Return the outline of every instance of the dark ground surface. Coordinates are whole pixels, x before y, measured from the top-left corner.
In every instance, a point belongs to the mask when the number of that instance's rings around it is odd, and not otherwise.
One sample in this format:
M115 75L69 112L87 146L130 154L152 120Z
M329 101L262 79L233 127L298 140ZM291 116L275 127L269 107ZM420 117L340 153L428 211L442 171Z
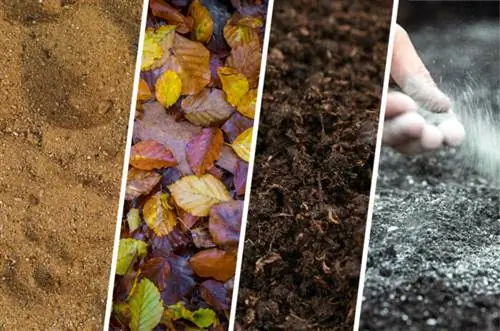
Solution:
M238 305L237 322L244 330L351 330L354 313L364 233L380 99L386 56L391 7L388 1L318 1L313 7L308 0L275 2L263 105L258 138L257 155L254 171Z
M383 148L369 251L360 330L500 330L500 189L494 182L500 175L490 172L490 178L468 167L467 153L462 150L452 150L416 157L403 157ZM499 52L500 32L497 21L461 24L455 20L452 24L410 32L416 47L421 53L430 70L446 91L450 91L457 103L456 110L458 114L469 111L468 104L472 103L475 112L492 111L498 119L500 94L499 76L500 63ZM470 79L474 80L471 93L458 93L471 83Z

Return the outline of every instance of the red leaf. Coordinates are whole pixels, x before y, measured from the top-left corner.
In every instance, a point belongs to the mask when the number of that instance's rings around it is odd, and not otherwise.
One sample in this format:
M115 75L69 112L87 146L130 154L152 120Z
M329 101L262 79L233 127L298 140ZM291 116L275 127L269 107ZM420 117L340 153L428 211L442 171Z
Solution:
M186 160L186 145L193 136L199 133L201 129L187 122L177 122L173 116L166 113L163 107L159 104L155 102L144 105L144 112L141 119L136 120L134 130L134 138L140 140L154 140L164 145L171 150L178 163L178 169L185 175L192 174L191 168Z
M134 168L130 168L128 172L127 181L126 193L125 200L132 200L142 195L149 194L153 188L157 185L161 178L161 175L155 172L149 171L139 170Z
M213 280L207 280L201 284L200 289L200 294L203 300L205 300L208 304L216 309L221 311L225 311L229 310L230 306L230 300L228 292L224 284L220 282Z
M193 26L193 21L190 17L186 17L181 14L178 10L162 0L150 0L150 8L153 15L157 17L165 19L169 24L173 25L177 25L177 32L184 34L190 32Z
M244 116L238 112L234 112L228 120L224 124L221 128L226 134L228 137L230 142L234 141L236 137L249 128L253 126L253 120L248 118Z
M178 215L184 228L186 228L190 229L197 223L200 218L199 216L195 216L179 207L176 205Z
M209 227L210 232L215 243L220 246L231 247L237 247L239 240L242 217L243 205L243 200L234 200L232 201L226 202L213 206L210 212Z
M171 270L170 265L167 259L160 257L153 257L145 262L141 269L140 273L149 279L156 284L160 291L164 290L168 280L171 275Z
M131 149L130 164L134 167L138 169L145 170L150 170L162 168L173 167L177 165L177 162L174 157L171 151L163 145L153 140L144 140L134 145Z
M243 195L245 194L246 186L248 171L248 163L247 163L242 160L238 160L237 163L236 171L233 179L234 183L235 191L237 195Z
M189 264L194 272L201 277L213 278L222 281L226 281L235 275L236 261L236 254L232 251L227 251L216 248L211 248L199 252L190 258Z
M204 128L201 133L192 137L186 146L186 154L188 165L189 163L195 175L205 174L206 170L213 166L214 162L219 158L224 141L223 138L223 134L221 130L217 128Z

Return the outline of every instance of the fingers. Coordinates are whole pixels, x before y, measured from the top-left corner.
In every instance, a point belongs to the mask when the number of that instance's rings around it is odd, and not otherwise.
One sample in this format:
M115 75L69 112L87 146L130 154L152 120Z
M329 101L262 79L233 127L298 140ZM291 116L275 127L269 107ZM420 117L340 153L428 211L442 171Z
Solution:
M453 118L443 122L438 125L439 131L443 132L445 145L454 146L458 146L464 140L465 136L465 129L463 125L459 122L457 118Z
M396 24L396 30L391 70L391 75L395 82L402 88L404 92L427 109L434 112L445 112L449 110L451 106L451 101L437 86L419 56L411 41L407 32L400 26Z
M425 126L425 121L422 116L421 116L415 112L408 112L403 114L392 119L386 119L384 124L383 137L383 142L391 146L398 146L403 144L411 140L420 138L423 130Z
M410 111L416 111L418 107L414 100L409 97L403 93L396 91L392 91L387 94L387 103L385 115L385 118L392 118L394 117Z

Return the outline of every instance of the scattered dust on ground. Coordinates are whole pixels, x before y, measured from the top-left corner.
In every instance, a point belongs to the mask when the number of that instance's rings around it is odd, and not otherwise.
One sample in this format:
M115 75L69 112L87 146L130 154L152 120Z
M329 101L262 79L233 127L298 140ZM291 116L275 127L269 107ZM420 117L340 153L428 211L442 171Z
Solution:
M142 0L114 1L32 1L0 0L0 46L6 56L0 57L0 88L3 105L0 109L0 245L0 325L6 330L101 330L108 281L127 124Z

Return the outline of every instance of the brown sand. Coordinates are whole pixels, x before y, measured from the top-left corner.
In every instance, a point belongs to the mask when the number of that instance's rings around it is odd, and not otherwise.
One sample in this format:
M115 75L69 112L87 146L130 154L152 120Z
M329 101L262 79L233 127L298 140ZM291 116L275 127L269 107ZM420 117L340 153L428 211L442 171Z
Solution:
M2 102L0 109L0 312L0 330L101 330L104 313L115 226L116 215L136 51L143 0L120 0L84 1L52 0L36 1L0 0L0 48L3 54L0 58L0 91Z

